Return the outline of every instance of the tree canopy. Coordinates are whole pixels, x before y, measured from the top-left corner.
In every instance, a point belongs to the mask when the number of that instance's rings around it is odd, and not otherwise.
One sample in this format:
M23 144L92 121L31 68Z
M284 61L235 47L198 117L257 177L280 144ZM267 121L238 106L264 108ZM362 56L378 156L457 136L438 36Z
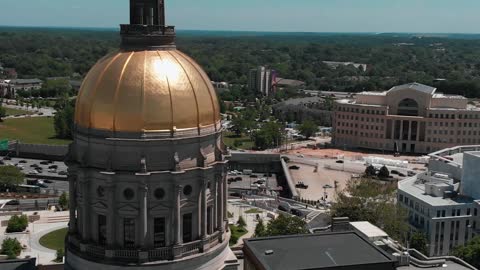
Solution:
M351 221L367 221L377 226L383 230L394 239L404 242L404 238L409 228L407 220L407 215L406 211L395 203L397 183L393 182L386 183L370 179L361 179L357 180L350 180L345 190L337 193L337 200L333 203L331 211L332 216L337 217L349 217Z
M295 216L289 216L281 214L277 218L270 220L265 227L262 220L260 220L255 229L255 236L258 237L276 236L287 235L304 234L308 233L306 226L306 222L302 219Z
M317 124L314 122L310 120L306 120L298 127L300 134L304 136L308 139L313 136L317 133L319 129Z
M9 259L15 259L20 255L22 248L22 247L19 241L15 238L7 238L3 240L1 247L1 254L7 255L8 260Z
M473 265L474 267L479 268L480 268L480 236L476 236L464 246L457 246L453 251L453 255L458 257Z
M16 186L23 183L24 179L24 174L17 167L13 166L0 166L0 183L3 187L4 188L8 188Z

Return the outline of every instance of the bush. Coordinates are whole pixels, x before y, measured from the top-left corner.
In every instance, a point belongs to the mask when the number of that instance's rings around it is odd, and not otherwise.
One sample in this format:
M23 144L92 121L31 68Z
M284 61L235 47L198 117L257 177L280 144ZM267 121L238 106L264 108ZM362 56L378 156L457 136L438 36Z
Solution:
M235 245L238 241L239 237L236 235L232 234L230 238L229 243L231 245Z
M63 249L58 249L56 253L56 257L54 261L57 262L63 262L64 253Z
M7 255L8 257L8 259L15 259L20 255L22 248L21 244L20 243L17 239L13 238L6 238L2 243L1 250L1 254Z
M8 222L7 228L6 231L7 233L22 232L28 227L28 219L26 215L22 215L20 216L14 215L16 216L12 216Z
M66 192L63 192L60 197L59 200L59 204L62 209L63 210L64 210L68 209L69 205L69 201L68 196Z
M246 226L247 225L245 221L242 216L240 216L237 222L238 226L242 228Z

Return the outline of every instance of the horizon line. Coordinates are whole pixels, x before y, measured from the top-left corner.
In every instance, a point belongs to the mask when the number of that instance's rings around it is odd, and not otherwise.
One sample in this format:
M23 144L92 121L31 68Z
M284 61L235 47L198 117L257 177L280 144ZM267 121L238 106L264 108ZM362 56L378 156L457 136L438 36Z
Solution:
M387 34L425 34L448 35L480 35L480 32L424 32L402 31L398 32L392 31L381 32L375 31L320 31L316 32L312 31L301 31L259 30L226 30L218 29L214 30L208 29L189 29L175 28L176 30L181 31L198 31L221 32L231 32L264 33L295 33L316 34L314 33L323 34L329 34L327 33L336 34L372 34L376 35ZM85 26L43 26L21 25L0 25L0 28L42 28L59 29L96 30L113 30L115 31L120 29L120 27L107 27Z

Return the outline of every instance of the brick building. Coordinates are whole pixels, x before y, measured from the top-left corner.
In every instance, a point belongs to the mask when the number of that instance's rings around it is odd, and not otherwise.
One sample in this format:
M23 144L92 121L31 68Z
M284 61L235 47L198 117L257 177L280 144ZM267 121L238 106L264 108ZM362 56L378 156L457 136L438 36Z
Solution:
M333 123L334 133L332 141L337 147L362 148L409 153L426 153L458 145L480 144L480 108L468 104L468 99L462 96L452 95L447 95L436 93L436 88L416 83L411 83L406 85L396 86L385 92L364 92L357 94L354 99L344 99L336 101L335 106Z

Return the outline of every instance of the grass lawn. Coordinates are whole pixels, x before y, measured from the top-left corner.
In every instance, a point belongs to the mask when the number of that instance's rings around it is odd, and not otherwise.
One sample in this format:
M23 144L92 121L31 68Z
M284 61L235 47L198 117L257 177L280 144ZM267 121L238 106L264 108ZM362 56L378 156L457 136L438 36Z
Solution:
M245 228L233 225L229 225L229 227L231 231L230 246L231 246L235 245L238 241L239 238L247 233L249 231Z
M62 228L64 229L57 230L49 233L41 237L39 241L40 244L45 247L54 250L63 249L64 251L64 243L68 228Z
M68 140L56 139L55 134L53 122L53 118L41 117L34 118L30 118L8 119L4 120L4 122L0 122L0 139L18 140L24 143L42 144L65 145L72 142Z
M7 117L8 116L13 115L23 115L28 114L26 115L34 114L31 112L19 109L7 108L5 108L6 112Z
M237 148L242 149L248 150L253 148L254 144L254 143L249 136L247 136L243 135L239 137L237 136L233 133L229 132L225 132L223 138L225 144L229 147L233 149ZM237 147L234 146L235 141L237 141L241 142L241 145Z
M262 213L264 212L256 208L252 208L246 211L245 212L245 213L250 214L257 214Z

